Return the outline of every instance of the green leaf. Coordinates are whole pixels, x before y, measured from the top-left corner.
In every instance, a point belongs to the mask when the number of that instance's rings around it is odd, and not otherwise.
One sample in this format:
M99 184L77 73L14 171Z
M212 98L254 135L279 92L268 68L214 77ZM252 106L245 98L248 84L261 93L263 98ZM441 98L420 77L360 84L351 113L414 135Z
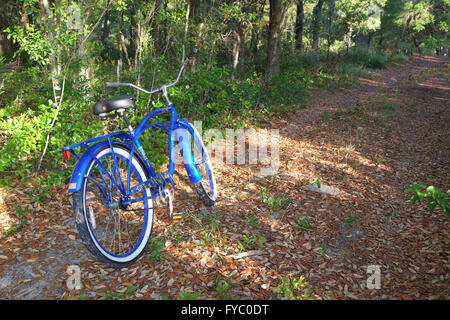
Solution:
M424 192L418 191L417 190L417 195L419 199L419 201L422 201L423 199L426 195Z
M418 197L419 196L415 195L410 199L409 204L410 205L411 205L418 201Z
M429 204L429 211L432 212L436 206L437 204L437 202L435 201L429 201L428 206Z
M125 293L128 295L134 293L132 292L136 291L137 287L136 285L130 285L132 286L128 287Z
M424 184L416 184L406 189L405 192L406 193L419 190L424 188L425 187L427 186Z

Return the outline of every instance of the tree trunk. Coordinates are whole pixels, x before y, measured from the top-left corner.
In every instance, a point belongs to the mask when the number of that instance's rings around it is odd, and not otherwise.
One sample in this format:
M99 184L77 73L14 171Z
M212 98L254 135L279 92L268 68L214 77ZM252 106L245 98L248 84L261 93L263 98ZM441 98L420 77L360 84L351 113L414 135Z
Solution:
M153 44L155 59L160 54L162 46L162 41L160 40L164 37L161 36L161 29L157 19L154 18L162 7L162 1L164 0L155 0L153 4L153 5L151 13L152 28L150 32L151 36L153 40Z
M368 49L370 49L372 37L373 33L371 32L369 32L367 41L367 45Z
M281 27L283 19L284 12L283 8L281 4L281 0L270 0L270 17L269 24L268 45L267 54L266 71L265 78L266 82L270 82L273 76L279 75L280 63L280 51L282 32Z
M1 11L0 14L0 55L7 56L11 50L11 43L12 41L7 38L7 33L2 31L8 26L9 21L5 17Z
M201 42L204 25L201 21L201 17L202 9L201 5L200 0L188 0L189 4L189 8L188 21L191 26L192 24L192 30L196 31L196 41L194 38L194 42ZM196 72L197 60L197 56L194 56L190 61L190 72L195 73Z
M29 26L29 18L27 12L27 3L28 2L24 1L20 12L20 21L21 25L24 30Z
M103 21L102 31L101 38L102 43L104 48L106 47L106 40L108 37L110 33L109 21L110 15L109 10L106 10ZM109 0L106 5L106 7L109 7Z
M321 16L322 8L324 1L325 0L318 0L318 2L314 8L313 10L312 25L311 27L312 31L312 46L314 50L318 50L319 48L319 32L320 30L319 25Z
M53 31L54 27L53 18L49 18L51 14L49 2L48 0L39 0L40 12L40 24L45 26L44 28L44 32L48 37L50 43L53 43L54 37ZM58 62L58 57L56 54L57 50L50 52L49 59L51 72L51 76L53 88L54 98L55 103L57 102L58 98L56 93L60 88L58 81L59 76L61 72L61 67Z
M242 26L239 26L234 32L233 50L232 55L232 65L233 71L232 76L232 80L234 80L236 76L236 74L239 74L242 65L240 61L242 57L244 49L244 34Z
M132 69L132 65L128 52L125 39L123 28L123 16L124 12L122 11L121 10L120 17L119 37L119 43L121 54L121 58L119 59L123 60L123 56L125 56L126 61L129 67L129 71L133 70Z
M189 20L195 24L197 24L200 22L201 10L200 4L200 0L188 0L190 8L189 19Z
M242 72L243 63L244 57L245 43L245 39L246 25L239 20L234 23L233 32L234 39L233 43L232 62L233 73L232 74L232 80ZM242 12L247 16L248 16L250 8L248 2L242 2L241 7Z
M303 42L302 44L303 38L303 29L304 15L304 11L303 0L298 0L297 5L296 20L295 27L294 32L295 30L295 48L300 51L303 47Z
M184 32L182 48L183 50L182 55L182 59L181 63L185 62L183 60L187 57L185 57L187 41L187 37L189 28L189 24L190 8L190 2L188 1L186 5L185 25Z
M378 46L380 46L380 48L383 43L383 39L384 41L383 36L383 30L381 27L380 32L380 37L378 42Z
M249 52L251 56L252 59L255 54L256 54L258 46L259 40L259 31L257 27L256 29L256 25L263 19L264 15L264 7L265 3L261 3L260 7L252 6L249 7L250 13L254 13L254 17L251 22L252 24L250 40L250 45Z
M10 48L9 40L8 42L7 36L4 35L6 34L0 31L0 55L5 55L9 50L10 52L9 46Z
M419 47L420 45L417 41L416 37L415 37L413 33L411 36L413 40L414 45L418 53L420 53Z
M135 55L137 47L137 41L136 20L136 10L135 6L130 6L128 9L128 14L130 23L128 33L129 31L129 47L128 51L130 56L130 60L135 60L131 58L135 56ZM133 68L136 68L136 66L133 62Z
M334 12L335 8L335 0L329 0L329 7L327 23L327 58L326 56L327 68L329 64L329 58L330 50L332 42L331 30L333 19Z
M351 24L349 27L349 29L346 36L346 47L347 53L350 48L352 43L353 27Z

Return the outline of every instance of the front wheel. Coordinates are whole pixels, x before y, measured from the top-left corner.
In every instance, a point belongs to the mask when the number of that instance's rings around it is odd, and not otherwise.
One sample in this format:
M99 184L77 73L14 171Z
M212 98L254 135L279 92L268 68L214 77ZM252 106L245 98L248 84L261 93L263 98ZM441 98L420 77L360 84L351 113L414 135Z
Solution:
M201 177L201 181L196 184L192 183L193 188L206 206L210 207L214 205L216 201L217 197L217 189L215 177L212 166L211 161L206 148L201 138L199 133L193 125L189 123L189 124L193 130L194 135L188 130L187 130L190 134L190 142L192 153L194 158L194 162L199 172Z
M138 259L143 253L146 245L151 234L153 222L153 206L150 189L145 186L137 193L130 195L128 193L130 189L148 179L145 167L140 159L135 154L131 158L131 152L124 146L120 145L106 146L98 150L89 164L84 175L81 189L73 194L75 219L80 236L87 249L99 260L112 267L126 267Z

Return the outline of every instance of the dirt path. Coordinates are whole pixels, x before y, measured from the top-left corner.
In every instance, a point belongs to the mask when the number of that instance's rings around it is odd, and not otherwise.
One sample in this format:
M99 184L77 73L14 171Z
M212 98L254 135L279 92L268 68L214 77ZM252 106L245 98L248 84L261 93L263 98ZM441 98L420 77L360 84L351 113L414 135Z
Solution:
M378 71L372 71L369 77L360 77L351 88L343 88L330 91L321 89L312 89L308 100L308 109L301 109L295 113L294 121L289 121L292 128L297 129L309 124L316 120L325 112L333 112L340 108L358 107L366 104L369 98L374 96L383 91L391 91L395 90L405 82L414 81L419 78L422 72L431 68L437 64L442 64L444 60L434 57L422 57L415 54L407 65L395 63L391 63L386 70Z
M67 299L86 298L175 299L195 293L201 299L227 298L242 299L280 299L286 291L281 282L305 276L311 294L318 299L449 299L448 240L449 222L439 208L430 214L424 205L406 206L410 195L405 195L404 190L413 183L433 184L445 191L450 187L450 139L449 124L450 88L447 60L443 58L413 56L406 65L391 65L385 70L374 73L370 79L359 79L352 88L331 91L314 90L309 100L309 106L272 122L270 128L279 129L280 168L278 174L266 177L258 177L258 165L233 165L215 164L221 199L213 210L205 210L188 191L184 201L178 196L176 206L188 212L188 217L180 223L169 221L166 212L158 212L153 232L154 241L145 256L129 268L111 269L95 261L80 242L72 216L71 201L65 186L52 188L52 193L42 205L30 196L31 190L14 184L8 191L0 190L0 208L2 220L14 218L18 204L29 207L28 223L23 229L0 240L0 299ZM67 288L67 267L77 265L81 271L82 289L71 291ZM324 185L338 191L336 195L317 193L304 188L317 177ZM380 289L367 288L368 270L380 270ZM295 290L295 296L304 297L305 290Z

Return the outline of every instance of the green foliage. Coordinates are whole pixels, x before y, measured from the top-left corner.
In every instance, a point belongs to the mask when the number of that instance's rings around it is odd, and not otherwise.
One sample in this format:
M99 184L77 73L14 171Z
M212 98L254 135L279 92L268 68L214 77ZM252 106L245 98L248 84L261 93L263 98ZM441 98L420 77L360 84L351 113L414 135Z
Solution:
M222 280L220 274L218 274L215 280L216 290L219 295L221 299L226 300L230 300L231 298L228 292L232 284L232 276L226 279L227 280Z
M17 226L13 226L3 231L3 235L6 236L8 236L16 232L18 232L24 228L28 223L28 220L22 220Z
M355 212L350 212L352 213L347 213L347 217L345 221L350 225L354 225L358 223L358 214Z
M201 293L199 292L190 293L186 291L182 290L179 293L178 299L181 300L197 300L201 295Z
M31 173L30 155L35 154L39 149L39 145L43 139L43 134L48 127L54 114L54 107L50 99L47 105L42 104L38 107L38 111L34 111L29 109L15 117L6 117L8 109L3 109L7 111L2 114L4 116L3 120L0 124L0 129L7 138L6 142L2 149L4 151L0 155L0 171L4 171L9 169L15 171L19 174L27 173Z
M4 81L0 97L0 118L8 116L16 116L27 109L36 110L37 106L48 103L49 98L51 97L50 93L52 89L51 82L42 80L49 79L49 74L39 66L30 66L25 68L9 69L2 70L0 74Z
M204 210L201 215L193 216L192 217L196 222L200 228L200 233L201 237L200 241L200 245L207 246L211 246L219 240L220 230L218 225L218 221L216 213L214 210L208 211L210 210Z
M439 205L447 217L450 218L450 211L448 206L447 201L450 195L450 189L445 193L437 187L433 186L428 186L428 187L424 184L415 184L405 190L405 193L413 192L416 194L410 199L409 203L410 205L425 200L427 201L429 210L431 213L435 208L435 207Z
M161 166L166 162L167 142L168 140L167 133L161 131L156 129L150 129L145 132L140 138L141 143L143 147L148 158L149 158L152 165L158 171Z
M393 62L399 63L403 63L407 62L408 58L407 56L401 53L395 53L389 57L388 61Z
M110 290L106 292L102 295L102 300L109 300L122 299L126 299L130 298L137 289L138 287L135 285L131 285L124 291L126 292L115 292Z
M248 219L247 220L247 225L250 227L254 227L258 226L259 223L256 217L257 216L252 215L254 216L252 216Z
M38 186L35 190L33 197L33 201L41 205L43 205L44 204L47 197L50 193L50 189L47 187Z
M251 232L251 236L250 237L245 234L242 235L241 240L243 241L237 240L237 245L239 249L239 250L243 251L244 250L251 250L259 248L262 249L266 240L264 237L253 232Z
M326 242L322 241L321 244L321 246L318 251L319 253L326 254L328 250L327 251L327 246Z
M273 209L277 210L282 209L287 209L292 202L286 195L282 195L281 197L265 197L263 194L263 203L267 205Z
M308 231L310 227L310 218L306 216L299 216L297 217L297 221L294 225L294 227L298 228L304 231Z
M198 216L200 217L193 217L196 222L198 223L201 228L209 230L211 233L215 233L219 231L217 216L216 212L213 210L204 210L201 215Z
M381 19L381 30L383 30L384 48L388 46L396 49L400 49L401 53L410 52L414 49L421 52L426 48L430 48L434 50L437 45L448 46L447 38L449 21L448 13L450 9L449 1L445 0L387 0L384 9L385 12Z
M5 230L4 229L2 233L4 236L8 236L23 229L28 223L29 206L23 207L17 206L16 208L15 215L18 220L17 224Z
M305 281L305 277L302 275L297 279L288 277L281 280L281 283L275 290L276 293L281 294L281 300L314 300L309 289L307 289L309 283Z
M362 65L368 68L377 69L381 69L385 68L386 63L387 59L385 56L373 54L368 51L358 47L355 47L350 50L349 49L348 58L356 64Z
M47 65L49 62L49 58L51 51L51 44L46 40L41 31L33 25L28 25L25 29L20 26L16 26L12 28L9 27L3 30L4 32L8 33L8 39L12 39L14 43L18 43L22 50L26 51L32 60L42 65ZM15 55L16 55L21 51L17 51Z
M412 28L413 31L418 32L424 31L426 26L434 21L434 16L431 11L432 4L430 0L414 1L409 0L405 2L402 14L400 16L396 21L397 25L404 25L407 27Z
M313 183L314 185L315 183L320 190L321 187L321 179L320 177L316 177Z
M151 238L145 250L147 254L149 255L145 258L151 262L157 262L161 260L162 259L162 255L161 250L164 246L166 241L155 238Z
M30 67L14 73L6 73L7 79L12 85L7 87L0 100L5 106L0 109L0 133L4 138L2 148L5 152L0 153L0 171L13 172L22 178L34 173L36 161L41 154L45 143L46 135L56 111L56 106L53 100L49 99L51 88L50 82L41 81L47 77L45 72L34 67ZM88 82L82 78L67 80L66 95L67 99L63 102L49 141L48 156L45 160L48 167L54 167L50 177L55 179L49 184L60 184L68 175L67 171L62 173L58 164L61 160L60 148L91 137L101 133L102 123L91 114L84 111L84 106L90 102L90 91Z

